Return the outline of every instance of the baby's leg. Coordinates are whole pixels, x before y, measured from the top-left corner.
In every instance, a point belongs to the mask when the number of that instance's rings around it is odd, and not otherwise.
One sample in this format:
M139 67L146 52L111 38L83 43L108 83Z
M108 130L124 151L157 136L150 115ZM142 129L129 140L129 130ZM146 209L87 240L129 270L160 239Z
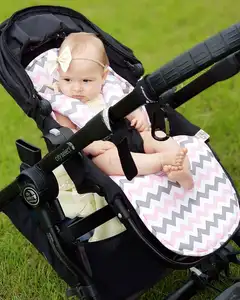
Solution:
M154 153L150 154L140 153L131 153L131 154L136 165L138 171L138 175L147 175L157 173L163 170L163 166L168 165L172 165L176 164L177 158L176 153L170 152L171 153L164 152L166 153ZM116 148L112 148L97 156L93 158L93 162L107 175L112 176L124 175L121 164L117 149Z
M144 132L140 132L140 134L143 140L143 145L145 153L157 153L168 151L169 151L170 148L173 152L175 151L177 152L178 151L180 147L178 143L172 138L171 137L165 141L158 141L153 138L151 134L151 131L142 131ZM162 131L156 131L155 135L156 134L159 137L164 137L167 135Z

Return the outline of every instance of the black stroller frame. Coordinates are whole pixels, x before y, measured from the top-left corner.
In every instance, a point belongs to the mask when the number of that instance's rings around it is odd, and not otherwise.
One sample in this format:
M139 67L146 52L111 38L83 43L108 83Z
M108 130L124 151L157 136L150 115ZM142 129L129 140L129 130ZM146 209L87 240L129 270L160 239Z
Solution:
M28 116L34 119L42 132L50 153L42 158L40 149L22 140L17 140L16 144L19 156L22 162L19 176L0 192L0 208L10 219L16 227L46 258L57 273L70 287L67 292L68 297L75 295L82 299L108 300L125 299L136 299L141 293L164 277L174 269L190 269L190 278L181 288L167 297L168 300L187 300L222 276L223 271L228 278L230 263L240 264L237 257L238 253L231 244L227 243L210 255L203 257L186 257L175 254L165 248L148 231L137 215L120 187L104 174L82 153L82 149L95 140L104 138L121 130L121 120L138 107L146 105L152 124L152 134L158 128L165 130L164 118L168 115L170 126L170 134L178 134L182 132L192 136L200 129L173 110L213 84L228 79L240 71L240 24L235 25L208 39L154 72L139 79L143 74L143 67L131 50L108 35L80 14L68 8L49 6L37 6L20 11L1 24L0 51L0 79L2 84ZM91 119L81 130L74 134L67 128L62 127L50 117L51 109L49 102L39 97L23 68L40 53L54 47L59 46L66 35L75 31L95 32L103 40L113 69L135 86L134 91L108 110L104 110ZM66 224L64 214L58 200L58 184L52 171L62 164L73 181L79 193L94 192L105 197L109 205L82 219L76 218ZM95 243L80 242L77 238L116 216L126 226L126 231L112 238ZM175 86L210 66L211 68L177 92ZM230 299L239 286L237 282L216 299L221 300ZM240 247L240 230L230 238ZM29 26L33 21L40 26ZM23 222L28 218L28 226ZM125 284L134 278L131 284ZM30 212L34 211L34 219ZM104 270L104 274L99 271Z

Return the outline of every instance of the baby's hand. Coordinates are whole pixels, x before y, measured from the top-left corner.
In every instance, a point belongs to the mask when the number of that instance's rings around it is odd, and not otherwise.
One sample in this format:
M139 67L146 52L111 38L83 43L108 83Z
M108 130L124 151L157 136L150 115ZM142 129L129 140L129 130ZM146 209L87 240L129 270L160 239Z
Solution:
M115 145L111 142L107 141L103 141L99 140L100 141L95 141L86 147L84 150L85 153L88 154L93 155L91 156L95 157L99 155L104 153L105 151L110 149L114 147Z
M149 130L149 125L146 117L142 111L138 110L139 111L134 112L133 117L131 121L131 126L135 127L139 132L140 132L144 131Z

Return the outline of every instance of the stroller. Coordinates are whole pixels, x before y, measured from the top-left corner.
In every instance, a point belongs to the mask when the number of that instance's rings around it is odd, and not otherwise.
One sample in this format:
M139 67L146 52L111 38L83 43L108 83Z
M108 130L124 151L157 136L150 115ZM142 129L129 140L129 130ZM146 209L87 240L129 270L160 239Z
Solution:
M34 246L46 259L56 272L69 286L67 297L76 296L80 299L110 300L137 299L146 290L165 277L174 269L190 269L190 278L180 289L169 295L166 299L171 300L191 299L198 291L210 285L211 281L218 279L220 273L224 271L227 277L230 263L239 264L238 253L229 242L233 241L240 246L238 194L230 177L211 148L207 134L197 126L191 123L174 109L217 82L228 79L239 72L240 25L235 25L198 45L153 73L142 77L144 73L143 66L131 50L103 31L78 12L64 7L44 6L36 6L19 11L1 24L0 57L0 79L2 84L26 114L35 121L42 133L49 151L47 155L42 158L40 149L22 140L17 140L16 144L21 163L19 177L0 192L0 210L7 215L15 226ZM212 216L220 219L208 226L217 229L221 221L230 226L224 237L217 235L220 242L208 247L207 252L201 253L193 253L195 248L190 251L189 244L183 249L171 249L153 234L130 202L123 190L93 164L91 160L83 154L82 149L95 140L104 138L111 134L116 135L116 144L122 154L120 146L124 135L124 127L121 121L126 115L145 104L152 126L152 135L157 139L155 133L158 128L167 132L166 119L169 124L169 135L173 136L184 135L191 138L205 139L204 148L223 174L224 179L213 177L218 187L223 180L230 187L232 192L229 202L222 206L222 214ZM134 86L134 90L118 103L94 116L81 130L74 134L70 129L60 126L51 116L52 109L50 103L39 96L25 70L26 66L40 54L52 48L58 48L67 34L82 31L96 33L104 43L112 69ZM52 171L60 165L64 166L79 193L96 193L106 198L107 205L84 218L75 218L66 222L66 218L58 199L59 186ZM91 243L81 241L77 238L87 233L116 216L125 227L126 231L107 239ZM136 175L136 170L128 152L124 152L121 162L127 178L132 180ZM240 299L239 284L235 283L215 299L219 300ZM178 84L211 66L208 70L181 89L176 88ZM201 234L212 238L210 229ZM210 185L208 184L208 194L210 198ZM230 219L235 221L229 225Z

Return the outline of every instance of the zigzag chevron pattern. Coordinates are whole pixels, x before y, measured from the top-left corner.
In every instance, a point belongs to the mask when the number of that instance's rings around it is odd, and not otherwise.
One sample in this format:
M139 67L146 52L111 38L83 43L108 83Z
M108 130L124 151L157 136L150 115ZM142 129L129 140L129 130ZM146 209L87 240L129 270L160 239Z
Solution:
M180 243L179 248L180 250L183 249L191 251L194 249L194 243L199 243L199 244L203 243L204 237L204 235L209 236L211 232L211 227L219 228L218 227L221 220L225 222L227 218L227 214L229 214L230 218L234 211L235 207L237 204L237 199L231 199L229 205L229 207L223 207L222 210L222 214L213 214L213 221L206 221L206 228L200 229L198 231L198 235L196 236L190 236L189 239L189 243ZM232 234L227 233L227 238ZM215 247L216 249L219 247Z
M162 174L137 177L130 182L122 177L111 177L122 188L141 219L152 234L154 234L165 247L174 252L181 255L192 256L204 256L213 252L229 239L237 227L240 219L239 209L239 205L236 193L229 179L209 148L204 142L194 137L180 136L175 138L180 145L188 148L188 153L191 164L191 169L195 184L194 190L186 191L177 184L167 180L167 177Z
M47 60L47 57L43 56L42 55L41 59L40 59L37 61L31 64L31 62L26 69L26 70L30 72L34 72L35 68L37 67L44 68Z

